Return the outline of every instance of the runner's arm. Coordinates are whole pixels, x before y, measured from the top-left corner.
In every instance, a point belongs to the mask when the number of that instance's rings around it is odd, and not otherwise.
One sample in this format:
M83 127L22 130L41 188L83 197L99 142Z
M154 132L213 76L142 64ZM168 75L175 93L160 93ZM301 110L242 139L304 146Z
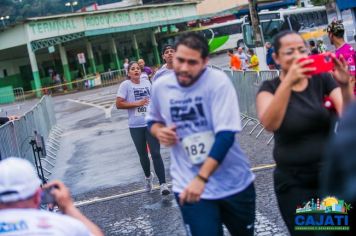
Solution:
M51 193L53 196L59 208L63 213L64 214L76 219L83 223L86 227L91 233L92 235L97 236L103 236L103 234L99 227L96 225L80 212L74 205L72 197L71 197L69 189L61 182L56 180L51 182L44 186L45 189L52 189Z
M158 139L161 144L167 146L171 146L177 143L178 142L178 138L175 130L176 128L174 125L169 127L168 127L164 124L160 122L154 121L149 121L147 124L150 131L152 135Z
M200 169L199 174L199 175L207 180L214 172L217 168L222 162L226 156L229 150L232 146L235 140L235 136L236 132L230 131L220 131L222 132L218 132L215 136L215 140L213 144L212 148L209 153L207 160L204 163Z
M117 97L116 101L116 105L117 109L129 109L138 107L143 106L147 104L148 104L148 98L133 102L128 102L124 99L120 97Z
M179 201L182 206L186 202L191 203L198 202L205 188L206 183L207 183L209 178L214 172L225 157L228 151L234 142L235 132L226 131L222 131L217 133L215 137L215 141L207 159L205 161L199 171L197 175L189 184L179 196ZM220 146L223 142L227 142L221 146Z

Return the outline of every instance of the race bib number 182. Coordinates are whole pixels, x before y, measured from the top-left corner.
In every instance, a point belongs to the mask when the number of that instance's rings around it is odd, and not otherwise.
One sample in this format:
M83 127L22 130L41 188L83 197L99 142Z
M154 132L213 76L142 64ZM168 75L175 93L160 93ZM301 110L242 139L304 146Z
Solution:
M182 144L189 158L193 164L200 164L204 162L208 156L214 142L214 136L213 132L209 131L207 132L203 132L190 135L186 137L182 140Z

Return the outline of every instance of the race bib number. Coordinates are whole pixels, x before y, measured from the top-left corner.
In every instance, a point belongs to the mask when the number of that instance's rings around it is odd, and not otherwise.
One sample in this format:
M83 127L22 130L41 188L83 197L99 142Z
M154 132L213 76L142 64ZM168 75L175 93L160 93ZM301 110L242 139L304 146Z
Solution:
M135 110L135 116L145 116L145 115L147 111L147 107L145 106L140 106L142 107L137 107Z
M182 144L189 158L193 164L200 164L204 162L208 156L214 142L214 136L213 132L209 131L207 132L203 132L194 134L186 137L182 140Z

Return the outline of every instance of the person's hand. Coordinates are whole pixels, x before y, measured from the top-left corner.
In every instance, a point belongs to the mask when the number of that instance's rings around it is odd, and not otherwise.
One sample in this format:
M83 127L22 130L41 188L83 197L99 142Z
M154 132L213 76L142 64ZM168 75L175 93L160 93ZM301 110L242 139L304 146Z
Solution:
M168 127L163 127L159 128L156 134L156 137L162 145L169 146L171 146L177 143L178 141L178 137L175 130L176 128L175 126L172 126Z
M308 65L314 62L314 60L312 59L308 59L301 61L300 60L300 59L295 58L292 63L285 77L285 81L289 83L292 87L295 83L296 84L303 79L311 78L311 76L309 73L314 71L317 69L314 67L305 67Z
M348 65L343 55L340 55L340 58L338 59L335 54L331 54L331 56L334 62L334 71L332 72L331 73L340 86L348 86L350 82L350 77L351 77L348 70Z
M44 188L52 188L51 194L52 194L56 202L56 203L62 212L65 213L71 208L74 207L74 204L69 190L62 182L58 181L54 181L45 185Z
M205 188L205 182L198 178L194 178L179 196L179 201L181 206L183 206L185 202L190 203L195 203L199 201L202 194Z
M145 98L136 102L138 104L136 105L140 107L141 106L145 106L149 104L149 98Z
M19 117L14 115L15 116L10 116L8 117L10 121L16 120L20 118Z

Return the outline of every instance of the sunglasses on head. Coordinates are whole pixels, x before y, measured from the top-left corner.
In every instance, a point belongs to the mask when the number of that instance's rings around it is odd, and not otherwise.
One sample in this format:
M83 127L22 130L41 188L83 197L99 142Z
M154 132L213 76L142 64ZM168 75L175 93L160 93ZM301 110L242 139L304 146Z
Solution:
M199 61L191 59L185 59L180 57L176 57L176 59L177 59L179 63L184 64L182 63L187 63L189 65L193 66L198 64L199 62Z

